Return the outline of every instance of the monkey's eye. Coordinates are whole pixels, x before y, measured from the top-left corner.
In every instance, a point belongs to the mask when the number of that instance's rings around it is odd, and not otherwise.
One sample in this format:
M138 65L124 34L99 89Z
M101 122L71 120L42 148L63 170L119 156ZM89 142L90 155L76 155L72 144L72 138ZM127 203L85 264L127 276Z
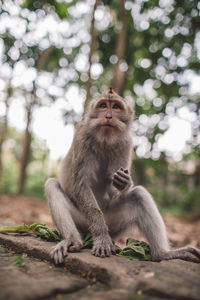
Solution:
M106 108L107 106L105 102L102 103L98 106L101 108Z
M115 103L112 108L115 109L121 109L120 105Z

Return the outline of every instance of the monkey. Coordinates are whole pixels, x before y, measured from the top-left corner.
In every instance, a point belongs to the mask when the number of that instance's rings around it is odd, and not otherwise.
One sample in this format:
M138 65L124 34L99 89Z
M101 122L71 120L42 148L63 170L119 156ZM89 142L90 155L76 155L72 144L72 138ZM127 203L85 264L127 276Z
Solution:
M56 264L62 263L69 252L81 251L83 243L83 235L88 231L92 233L93 242L92 255L103 258L116 253L112 241L123 237L137 227L149 243L153 261L176 259L176 258L200 263L200 250L192 246L188 246L174 250L170 248L167 236L165 224L151 195L143 186L135 186L130 174L132 159L132 144L131 129L134 113L133 105L110 88L107 92L96 99L91 100L82 120L77 125L71 148L62 162L58 180L50 177L45 184L45 192L52 218L63 240L53 247L51 254L52 258Z

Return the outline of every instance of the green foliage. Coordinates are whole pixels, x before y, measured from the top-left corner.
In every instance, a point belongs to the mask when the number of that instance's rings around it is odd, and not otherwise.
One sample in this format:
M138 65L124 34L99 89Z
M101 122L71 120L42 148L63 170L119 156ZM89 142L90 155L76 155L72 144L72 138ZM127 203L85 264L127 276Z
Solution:
M128 38L126 40L124 60L127 64L129 68L126 74L126 84L123 95L134 96L135 104L135 112L136 118L142 114L150 116L154 114L159 115L161 122L164 118L175 114L178 109L175 102L176 96L180 102L179 107L186 105L190 109L189 103L194 103L190 96L188 87L189 81L180 80L185 71L192 70L199 74L200 64L195 40L199 31L199 1L174 1L168 4L157 0L153 1L145 1L127 2L129 7L126 11L127 33ZM106 84L110 70L110 57L114 54L113 49L117 43L118 33L117 29L118 23L119 6L114 2L108 4L113 20L108 27L98 33L98 50L99 60L104 68L103 79L100 78L99 82ZM151 152L157 141L156 137L158 133L163 133L168 128L160 129L160 122L151 126L151 128L146 127L138 122L137 136L146 136L151 144ZM147 81L153 85L154 95L152 98L145 94L146 86ZM192 132L194 139L197 134L195 128L199 128L199 122L197 121L192 124ZM138 93L134 86L140 85L143 94ZM161 98L162 100L160 105L155 105L154 99ZM141 61L144 59L149 62L149 66L142 66ZM188 53L186 58L183 53L186 48L191 49L191 53ZM169 105L174 108L174 114L167 112ZM197 104L193 109L197 117L199 107ZM184 64L179 63L179 59L186 59ZM141 26L143 21L146 22L146 28ZM196 144L191 141L192 147L196 147ZM159 74L158 69L163 70ZM141 4L140 10L136 12ZM140 125L142 133L140 132Z
M36 236L47 241L60 241L60 237L57 231L49 228L45 225L40 223L36 223L28 225L25 224L20 226L8 227L0 228L0 233L7 234L27 234ZM132 260L151 260L150 248L148 244L144 242L129 238L126 243L126 248L122 249L116 245L114 241L113 242L115 247L116 255ZM93 244L92 235L90 232L85 237L83 241L83 249L91 249ZM23 266L25 265L24 261L22 257L18 257L14 263L19 266Z
M26 263L23 257L22 256L18 256L14 261L13 264L19 267L23 267L27 264Z
M151 260L152 258L149 245L147 243L133 239L129 238L128 240L127 238L126 246L125 248L120 250L118 254L117 252L117 256L119 256L132 260L138 260L136 261L143 260Z
M32 146L32 150L30 160L27 171L28 176L25 189L25 194L36 197L43 198L44 196L44 184L47 178L47 166L48 156L49 152L44 143L35 139L33 139Z
M60 238L57 231L49 228L44 224L38 223L34 223L30 225L23 224L25 225L6 227L0 228L0 233L7 234L24 234L33 235L42 239L49 241L60 241Z
M116 245L115 244L114 240L113 243L115 247L116 255L122 257L132 260L138 260L136 261L143 260L151 260L152 258L150 252L150 248L148 244L142 241L140 241L130 238L128 238L126 243L126 247L123 249ZM92 238L92 234L90 233L88 233L85 237L83 243L83 249L91 249L93 244Z
M163 157L159 160L155 161L152 159L146 159L142 158L133 160L132 169L132 174L136 185L140 184L145 186L153 196L159 208L162 213L169 211L175 215L181 215L187 212L193 212L200 211L200 203L199 201L200 189L198 185L196 185L196 178L195 174L189 174L185 173L187 170L187 166L183 164L189 160L194 163L198 164L199 157L197 153L193 151L190 155L185 157L185 160L181 163L169 162Z
M68 2L67 4L64 0L61 2L62 1L50 0L39 1L31 0L24 0L24 1L21 5L22 8L26 8L32 11L34 11L37 9L43 9L48 11L49 6L50 7L55 9L55 11L61 20L68 17Z
M8 127L8 132L7 137L8 145L5 150L2 154L4 163L3 174L0 181L0 193L11 194L17 193L17 188L20 156L22 148L22 144L23 134L12 127ZM47 178L47 170L48 166L47 164L49 151L46 146L45 142L37 139L36 140L33 136L32 141L32 145L31 154L29 159L29 163L27 171L27 180L24 194L31 196L40 198L44 198L44 184Z
M83 244L83 250L84 248L87 249L89 248L90 250L92 247L92 243L93 243L92 239L92 235L93 234L89 233L84 237Z

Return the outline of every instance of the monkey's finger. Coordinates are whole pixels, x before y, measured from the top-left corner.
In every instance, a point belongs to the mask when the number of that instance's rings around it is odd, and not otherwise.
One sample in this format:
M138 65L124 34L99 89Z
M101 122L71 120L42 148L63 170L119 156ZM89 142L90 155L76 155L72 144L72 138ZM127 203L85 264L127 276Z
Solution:
M122 178L115 176L117 177L114 177L113 181L120 185L121 186L126 186L128 183L128 181L124 179L120 179Z
M106 251L105 249L105 256L108 257L110 256L110 251Z
M111 254L115 254L115 252L114 245L112 244L110 244L109 251L109 257Z
M128 169L123 169L122 167L116 172L121 171L124 173L129 174L129 173Z
M103 246L101 249L100 247L100 257L104 258L106 255L106 248L105 250Z
M94 256L98 256L98 252L96 247L94 247L91 252L92 252L92 253Z
M97 257L101 257L101 248L96 248L95 254Z
M111 253L111 250L110 249L105 251L105 255L106 257L110 257Z
M100 250L100 257L104 258L109 255L107 255L108 252L106 248L105 247L101 247Z
M118 172L114 173L122 177L123 178L124 178L128 180L130 177L129 175L124 173L125 172L120 171L116 171Z
M109 257L111 253L111 249L110 245L108 245L104 247L104 253L105 257Z
M122 190L126 187L124 185L120 184L117 183L119 182L113 181L113 185L119 190Z
M117 175L116 173L113 177L114 181L115 179L125 184L129 181L129 178L126 178L117 173Z

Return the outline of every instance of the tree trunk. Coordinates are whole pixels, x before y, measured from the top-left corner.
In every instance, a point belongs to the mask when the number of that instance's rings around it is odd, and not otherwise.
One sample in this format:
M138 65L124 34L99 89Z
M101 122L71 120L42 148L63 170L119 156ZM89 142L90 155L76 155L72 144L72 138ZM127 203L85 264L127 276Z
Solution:
M84 106L84 113L85 111L87 106L90 100L91 92L92 80L91 75L92 57L94 53L95 47L95 40L96 38L94 24L95 20L94 19L94 15L99 2L99 0L96 0L93 9L91 19L91 23L90 34L91 38L90 43L90 49L88 61L89 66L88 73L88 80L86 84L86 98Z
M27 123L25 132L24 137L22 155L20 161L20 167L19 182L19 186L18 193L21 194L24 192L25 183L27 174L26 175L26 171L30 155L31 143L32 134L31 136L30 126L32 117L32 113L31 108L30 106L28 110L27 108Z
M147 180L146 177L146 167L144 163L144 159L135 159L133 163L133 168L134 180L135 178L134 183L136 185L145 185Z
M45 64L47 60L49 55L53 49L53 47L52 46L48 48L40 53L36 66L38 72L43 70L45 66Z
M30 128L31 123L32 119L32 112L35 105L38 104L37 99L35 81L33 84L34 86L30 101L28 102L26 107L27 115L27 119L26 128L24 136L23 146L22 155L20 161L19 187L18 192L20 194L24 192L25 184L27 175L26 171L29 160L31 149L31 144L32 134ZM50 52L52 51L53 47L51 47L41 52L39 56L36 64L36 68L38 72L42 70L43 70L46 61Z
M171 198L170 200L167 194L167 191L169 183L168 170L168 163L166 159L166 157L164 153L161 153L160 160L160 175L162 179L162 192L163 190L162 196L161 203L163 206L167 206L167 205L171 204Z
M120 0L119 3L119 20L121 24L121 30L119 33L116 48L116 55L118 59L118 60L114 67L114 73L113 77L111 81L111 85L118 94L122 96L125 87L125 83L126 75L127 71L122 71L120 67L120 65L125 55L126 40L127 28L126 11L124 6L125 2L124 0Z
M196 188L200 187L200 159L198 159L196 163L196 166L195 171L193 176L194 178L194 187Z
M4 119L4 120L1 127L0 134L0 177L2 176L3 172L3 166L2 151L2 147L4 142L6 138L8 122L8 115L9 107L8 98L5 102L6 108Z

